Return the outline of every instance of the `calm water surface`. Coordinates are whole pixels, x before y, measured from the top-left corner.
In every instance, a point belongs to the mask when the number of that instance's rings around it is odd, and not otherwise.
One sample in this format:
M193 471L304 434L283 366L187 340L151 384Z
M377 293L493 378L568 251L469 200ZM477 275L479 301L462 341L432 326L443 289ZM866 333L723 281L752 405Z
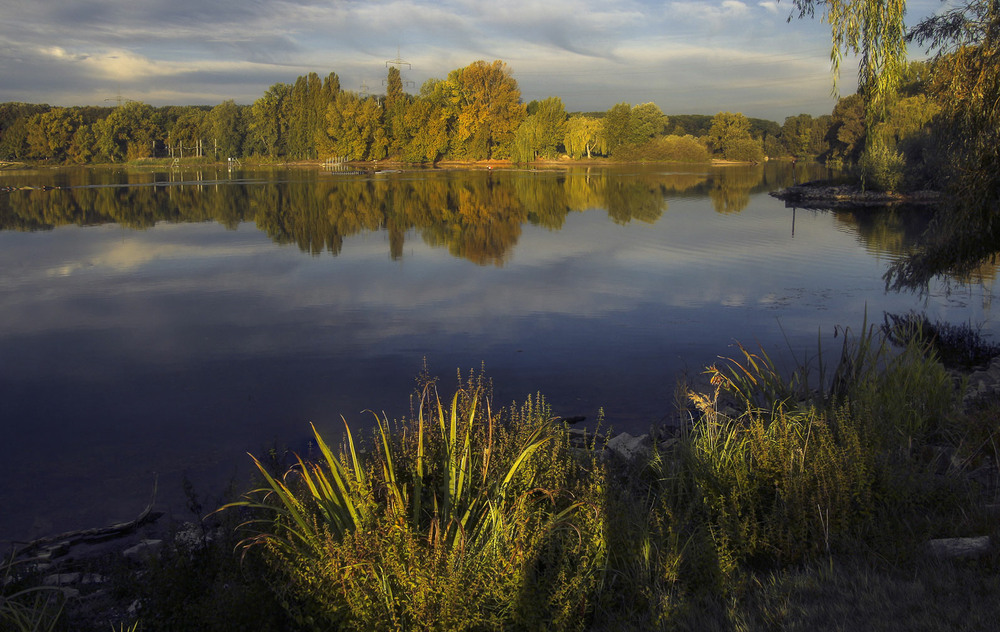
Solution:
M612 427L637 433L672 413L673 385L682 373L697 374L738 340L788 361L815 352L817 340L834 349L834 328L881 320L884 313L924 312L933 319L981 324L988 335L998 330L989 305L995 268L984 268L971 282L941 281L924 296L885 292L882 274L924 227L920 212L858 213L789 209L766 193L793 181L787 164L762 167L645 167L543 171L408 171L380 174L335 174L317 170L51 170L2 173L0 186L53 185L61 189L0 193L0 421L5 449L0 465L0 543L133 518L145 504L155 472L160 477L159 509L184 516L181 480L189 478L208 506L234 476L241 486L249 471L246 451L259 453L273 445L306 449L311 421L331 435L339 432L341 415L356 425L368 425L372 408L396 418L407 413L415 377L425 363L450 392L456 370L486 367L502 403L542 391L559 414L595 417L602 408ZM798 167L801 180L827 175Z

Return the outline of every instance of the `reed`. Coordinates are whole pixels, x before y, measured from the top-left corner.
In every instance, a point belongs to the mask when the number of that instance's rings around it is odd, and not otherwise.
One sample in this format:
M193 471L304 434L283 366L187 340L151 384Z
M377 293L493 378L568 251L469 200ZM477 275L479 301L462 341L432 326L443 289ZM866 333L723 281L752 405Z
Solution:
M247 547L261 546L278 573L284 603L296 621L306 627L338 626L347 629L464 629L504 627L515 622L545 622L557 629L577 628L588 610L586 603L599 579L603 557L600 521L594 507L582 499L596 482L573 462L564 430L540 396L520 406L494 411L479 382L472 379L445 404L432 383L424 388L415 420L394 424L377 415L372 452L362 455L345 421L345 445L336 454L313 427L321 458L316 464L300 459L282 478L274 477L255 459L265 485L225 508L249 511Z

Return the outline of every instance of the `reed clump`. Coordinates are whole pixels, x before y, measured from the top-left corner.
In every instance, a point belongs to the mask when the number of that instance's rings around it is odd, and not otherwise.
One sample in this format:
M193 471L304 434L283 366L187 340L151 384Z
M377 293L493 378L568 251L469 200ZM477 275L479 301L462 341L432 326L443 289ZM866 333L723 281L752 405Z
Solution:
M516 624L561 629L581 628L604 566L602 509L587 500L601 484L601 467L582 467L570 451L565 432L540 395L519 405L493 410L484 380L471 376L446 405L432 382L425 385L415 418L393 426L385 417L377 417L374 444L368 452L360 451L347 427L343 449L333 452L317 431L316 441L322 457L318 463L299 462L279 479L258 462L265 485L233 505L253 513L245 546L260 546L276 571L275 586L292 617L305 628L463 630L504 628Z

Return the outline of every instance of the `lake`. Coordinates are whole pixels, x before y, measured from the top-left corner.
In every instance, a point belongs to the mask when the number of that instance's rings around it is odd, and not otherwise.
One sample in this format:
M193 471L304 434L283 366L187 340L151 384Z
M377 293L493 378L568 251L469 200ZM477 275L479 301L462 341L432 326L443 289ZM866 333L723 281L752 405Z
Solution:
M306 450L312 422L333 439L342 429L341 415L357 428L370 426L372 409L396 418L408 413L416 377L425 365L450 394L458 372L483 367L495 384L495 402L508 403L541 391L559 415L585 415L591 425L602 410L608 426L637 434L674 413L674 385L682 374L695 376L738 342L764 349L785 364L840 345L836 330L916 310L933 319L979 326L996 340L990 302L996 267L984 267L970 280L941 279L921 294L885 292L886 265L902 256L926 223L925 213L910 209L856 212L792 209L767 194L792 182L831 175L820 167L771 163L750 168L667 165L602 168L420 170L356 173L306 169L53 169L0 172L0 187L61 187L0 193L0 419L4 440L0 471L0 543L134 518L147 502L154 475L159 477L158 509L182 517L186 512L182 481L187 478L209 509L231 480L243 486L250 471L247 452L262 453L272 446Z

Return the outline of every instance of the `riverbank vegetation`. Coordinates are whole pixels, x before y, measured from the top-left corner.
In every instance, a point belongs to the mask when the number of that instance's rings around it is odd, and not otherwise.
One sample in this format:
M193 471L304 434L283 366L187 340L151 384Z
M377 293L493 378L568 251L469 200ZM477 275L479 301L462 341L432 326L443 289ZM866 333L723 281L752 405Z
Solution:
M962 404L962 380L948 371L921 317L887 318L884 326L838 331L843 342L832 363L823 352L783 376L764 353L745 349L707 369L704 389L681 383L676 390L684 424L656 433L646 447L627 456L604 447L603 430L578 434L556 417L541 395L501 407L491 396L491 383L481 372L461 376L454 385L420 376L412 415L396 422L379 416L371 435L346 430L338 443L317 433L310 452L289 466L274 448L258 456L258 488L205 517L201 525L185 526L138 576L134 567L118 567L114 594L137 607L96 622L94 629L139 623L137 629L232 629L233 622L251 622L255 629L475 630L828 629L830 624L888 629L934 629L944 617L962 629L987 629L1000 593L998 530L991 509L997 499L997 393ZM940 559L927 551L932 539L988 535L993 543L973 559ZM976 346L976 336L951 333L948 347ZM7 590L14 608L24 584L13 583ZM950 357L970 358L968 348Z

